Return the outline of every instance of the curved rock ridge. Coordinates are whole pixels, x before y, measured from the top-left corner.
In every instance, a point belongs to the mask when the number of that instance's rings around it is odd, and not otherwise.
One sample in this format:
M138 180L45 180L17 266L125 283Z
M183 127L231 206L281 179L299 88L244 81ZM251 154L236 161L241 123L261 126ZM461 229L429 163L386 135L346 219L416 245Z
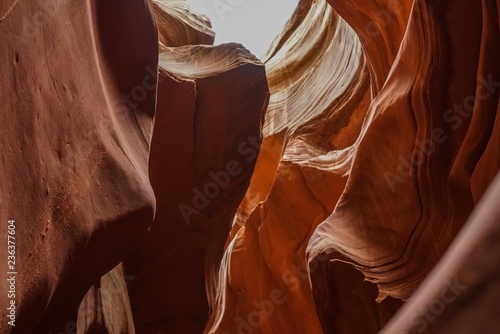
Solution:
M348 331L352 324L344 314L331 315L317 305L310 285L309 270L305 253L309 239L317 226L329 216L344 189L347 178L342 176L349 170L352 156L370 102L369 75L359 42L354 32L333 11L325 1L313 1L308 4L303 1L287 26L294 32L286 31L273 43L282 49L270 51L266 65L271 94L270 105L266 114L265 137L250 187L236 217L221 265L217 293L213 298L213 311L205 333L274 333L279 332L302 333L321 333L325 330ZM326 302L357 299L366 307L347 307L345 313L362 314L367 320L356 325L359 333L378 332L399 306L401 302L390 300L379 305L375 302L377 290L375 285L363 282L361 273L346 267L341 275L357 282L347 292L342 285L336 288L338 300L332 298ZM314 271L323 272L319 266Z
M186 45L207 44L213 44L215 37L215 32L212 30L210 21L206 16L193 11L185 0L150 0L153 5L156 22L158 28L159 42L161 51L165 47L174 47Z
M304 11L297 11L291 19L301 22L298 25L292 21L287 24L294 31L286 30L276 39L275 44L280 45L280 49L275 51L269 51L270 55L265 61L269 84L272 93L264 127L264 133L266 137L286 130L292 133L301 125L312 119L329 107L336 98L343 93L342 88L332 92L332 87L339 87L347 84L353 79L348 74L344 75L340 72L347 72L352 76L363 61L361 57L361 50L358 39L343 22L339 22L338 17L325 1L318 1L306 7ZM310 99L303 99L304 86L310 88ZM329 78L324 78L326 69L339 72L328 74ZM327 79L344 80L344 82L334 82ZM345 55L352 55L352 59Z
M210 47L212 46L199 46L195 47L189 46L174 48L166 48L160 55L160 68L167 69L170 74L188 79L200 79L207 78L219 75L221 71L230 71L247 65L262 66L260 61L240 44L234 43L227 43L222 46Z
M157 112L150 159L150 177L157 200L156 216L146 240L125 262L127 274L136 277L129 284L130 299L137 333L171 332L176 333L201 333L206 324L209 308L205 291L212 291L225 241L229 231L232 218L247 189L261 142L261 129L269 95L264 65L239 44L224 44L217 46L187 46L165 49L160 55L159 65L160 69Z
M391 321L381 333L385 334L394 333L452 333L463 334L478 331L490 334L497 333L500 328L500 320L496 314L500 306L500 283L499 279L500 257L500 249L498 241L500 237L500 208L497 203L500 195L500 174L498 174L472 214L443 257L415 293L415 297L411 299Z
M0 6L0 34L2 38L0 61L3 76L0 82L2 149L0 155L0 211L2 244L7 246L7 230L2 226L9 220L15 220L16 264L10 271L17 272L15 288L15 327L7 323L8 285L1 283L1 308L0 333L56 333L76 330L78 306L88 289L103 275L115 267L146 234L154 215L154 194L148 179L148 160L155 109L157 73L157 36L149 2L140 0L126 1L47 1L13 2L12 7ZM7 260L7 247L1 247L3 283ZM39 20L31 21L34 14Z
M311 105L318 101L302 97L291 89L292 95L280 99L280 95L295 84L305 91L303 78L310 63L300 61L300 55L307 54L307 47L289 55L287 43L298 43L293 34L309 23L306 17L322 4L302 2L282 35L275 41L266 61L272 96L266 119L263 147L249 190L239 209L225 252L215 309L205 333L238 331L273 332L279 330L316 332L318 319L324 332L352 331L362 333L377 332L398 308L400 303L389 296L404 300L408 298L447 249L498 170L498 125L498 66L492 60L498 53L498 20L493 3L485 1L470 8L455 4L430 5L423 1L414 2L412 7L394 2L380 6L377 13L367 6L368 17L353 17L355 3L342 4L331 1L332 5L351 23L361 39L370 74L370 100L362 88L344 98L336 97L335 113L320 112L310 121L311 108L293 113L296 102L287 107L288 101L301 101ZM301 245L307 242L307 267L301 272ZM361 22L378 28L369 36L363 36ZM311 294L301 281L310 282L316 310L310 310ZM348 306L354 294L365 307ZM322 43L309 39L305 43L321 51ZM332 85L325 89L333 97L340 86ZM366 323L350 321L363 312ZM260 284L248 279L257 269ZM470 11L471 20L464 25L461 19ZM310 25L318 27L322 21L317 17ZM465 45L471 50L467 53L459 52ZM340 315L336 306L342 307L345 311ZM343 119L341 105L347 110ZM245 291L243 300L237 291Z
M500 0L409 1L399 0L302 0L262 62L238 43L213 46L215 36L208 18L191 10L185 0L15 1L0 4L0 63L4 75L0 83L0 133L3 143L0 149L0 243L16 242L15 263L9 262L13 247L0 246L0 284L0 333L145 333L221 334L336 333L499 333L500 258L499 253L500 133Z
M437 262L454 238L500 167L497 156L490 151L498 145L498 110L500 79L499 65L492 60L499 55L499 33L490 27L498 25L498 17L482 8L491 7L491 2L476 3L466 8L458 4L429 5L424 1L415 1L412 9L406 33L390 73L382 89L370 105L370 113L373 117L357 147L347 186L332 215L316 229L308 247L308 255L311 262L322 253L331 253L331 260L351 263L379 288L379 301L389 295L401 299L407 299ZM466 24L460 19L465 15L471 18ZM480 183L474 183L480 177Z
M365 55L368 59L369 68L371 76L371 90L374 97L379 93L384 84L399 50L402 39L406 32L408 18L413 2L414 1L386 0L376 0L368 1L354 0L348 1L332 0L328 0L329 3L341 17L345 19L354 30L362 43Z
M311 164L318 168L335 169L340 173L348 172L352 155L352 145L356 137L368 104L368 96L364 93L368 86L364 59L358 39L344 22L332 10L325 1L301 1L296 11L281 36L277 37L267 54L266 67L271 93L270 105L267 111L264 127L265 140L250 187L237 215L236 222L241 224L258 202L263 201L269 193L282 155L284 160L291 161L304 165ZM336 165L320 162L328 157L331 149L343 158L336 158ZM349 121L352 115L354 129L335 136ZM299 137L299 139L284 152L287 142ZM355 109L358 104L363 105L354 112L348 108ZM320 47L325 53L317 52ZM316 39L309 38L316 33ZM305 149L296 149L301 145ZM330 141L324 139L331 136ZM330 71L333 66L336 70Z

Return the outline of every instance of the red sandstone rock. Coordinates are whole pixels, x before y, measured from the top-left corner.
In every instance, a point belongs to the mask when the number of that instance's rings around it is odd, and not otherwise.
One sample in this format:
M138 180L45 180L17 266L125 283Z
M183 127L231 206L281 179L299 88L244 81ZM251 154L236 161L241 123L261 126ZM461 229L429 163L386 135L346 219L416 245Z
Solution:
M157 201L156 217L145 242L126 262L127 273L136 277L129 285L131 303L137 333L173 332L178 333L202 333L209 311L205 290L215 288L221 254L234 214L248 186L259 150L261 139L261 127L269 96L264 66L244 48L236 44L225 44L220 46L189 46L174 48L166 48L160 56L160 72L157 110L150 162L150 176Z
M177 46L201 44L213 44L216 34L212 31L209 19L203 15L193 12L184 0L152 0L156 21L158 29L159 39L161 49L167 46Z
M465 8L457 4L430 6L423 2L415 2L400 50L383 88L371 104L369 113L372 119L357 146L346 189L331 216L317 229L310 242L309 253L312 258L323 251L333 252L332 258L352 263L371 281L379 285L380 299L388 295L402 299L408 298L446 250L464 223L500 165L496 159L490 159L486 176L476 165L492 153L486 150L498 137L492 132L497 118L499 88L500 68L491 55L500 55L499 34L484 30L492 19L487 14L482 20L481 3ZM484 175L487 179L473 197L471 181L477 175ZM465 24L460 18L466 11L471 19ZM423 34L437 37L425 40ZM460 52L465 46L469 51L465 54ZM424 77L421 69L429 69Z
M78 333L127 333L134 334L135 330L127 290L126 283L136 278L132 276L125 276L121 264L105 275L101 277L99 283L95 285L88 291L79 307L77 324L78 328Z
M7 292L4 282L0 292L1 316L0 333L57 333L75 328L78 306L87 291L99 278L118 264L145 236L153 217L154 197L148 178L147 166L155 106L157 54L157 38L149 2L138 0L123 2L114 0L94 2L64 1L35 1L3 2L0 6L0 34L2 38L0 57L2 76L0 83L2 142L0 157L0 198L2 282L4 281L7 238L5 224L8 219L15 219L17 248L16 259L16 327L8 325L6 316Z
M17 327L8 327L4 304L8 304L3 284L0 299L2 310L1 332L22 333L70 332L78 328L78 333L378 333L498 333L500 328L496 314L499 307L498 209L500 156L500 33L498 0L432 2L380 0L371 1L303 0L263 60L266 67L239 44L211 46L215 36L206 17L192 12L183 0L152 0L159 35L157 41L150 4L134 1L88 3L60 2L52 10L38 2L0 4L0 33L9 40L0 46L4 78L0 85L3 145L0 151L0 219L16 219L18 247ZM27 24L26 12L50 15L44 23ZM160 46L160 75L156 87L157 42ZM1 229L0 240L6 240L6 229ZM2 263L7 253L0 248Z
M460 22L468 7L449 6L452 11L440 27L435 22L445 9L438 6L429 9L424 2L416 2L410 16L408 6L383 6L384 13L393 17L390 22L379 20L381 13L373 12L369 5L362 9L373 16L355 18L362 4L331 2L359 34L368 60L373 98L368 110L362 89L334 101L346 106L348 116L356 110L363 121L361 133L344 125L340 134L331 125L342 123L338 105L331 117L322 109L302 108L297 119L293 110L299 103L324 102L324 99L310 99L311 94L319 94L304 83L309 66L320 72L312 57L294 60L294 56L308 53L304 44L291 55L282 40L277 40L269 54L282 56L281 61L266 60L268 68L279 68L277 75L268 70L272 97L266 118L264 148L271 147L259 160L250 188L238 215L229 240L221 272L226 275L226 282L221 282L217 308L206 332L238 329L240 317L248 322L256 308L252 302L268 301L274 288L287 294L287 308L277 308L252 328L255 332L298 331L316 332L314 315L310 308L308 277L311 281L316 310L324 332L376 333L398 308L398 302L389 297L407 298L434 265L457 233L500 166L492 151L498 142L497 121L498 91L492 89L487 98L473 98L477 89L485 93L484 80L497 82L498 68L488 59L498 53L497 32L491 27L499 22L485 17L482 29L477 5L468 26ZM472 117L466 116L457 132L444 118L448 107L460 102L468 103L476 101ZM301 271L300 244L308 242L309 277ZM416 157L424 160L405 176L397 175L396 184L387 177L403 168L413 168L409 162ZM374 22L378 32L371 39L361 35L362 24ZM334 213L310 236L307 228L315 228L323 218L318 203ZM371 283L362 283L363 275L353 273L354 268L364 274L368 280L378 285L380 305L376 306ZM288 26L298 32L309 21L298 14ZM259 269L260 288L245 278ZM445 56L452 65L451 79L443 72ZM301 43L291 31L284 31L284 39ZM314 12L317 2L311 6L302 1L303 12ZM285 87L296 85L307 94L296 91L288 95ZM476 52L460 53L458 41ZM309 113L316 113L317 123L307 124ZM331 86L330 96L341 87L349 91L345 84ZM347 171L349 176L345 190L341 175ZM354 315L369 320L364 323L353 321ZM432 139L435 143L425 158L425 151ZM439 41L446 39L458 42L447 46ZM325 87L318 78L311 87ZM433 95L435 91L450 92L443 97ZM239 290L245 291L245 300L236 297ZM357 305L347 303L355 296L360 299ZM443 63L430 67L436 59L443 59ZM480 174L482 181L475 183L468 180L478 179ZM267 173L259 165L271 167ZM475 77L478 81L468 81L466 77ZM255 261L252 269L247 267L250 261ZM309 25L319 25L317 18ZM438 182L448 178L448 185ZM481 28L484 44L480 45ZM345 71L346 78L354 74ZM339 314L338 306L346 310Z
M500 307L500 283L498 274L500 266L500 246L498 241L500 237L500 208L497 203L500 195L500 174L498 174L464 227L440 261L408 302L381 333L385 334L398 333L455 333L460 334L479 332L490 334L498 333L500 329L500 320L497 315Z
M270 50L266 64L272 94L264 128L266 135L249 191L236 218L220 271L222 278L216 295L212 297L214 308L206 333L236 332L242 330L264 333L286 332L295 333L323 333L321 320L327 311L319 310L311 289L305 250L313 231L332 211L345 186L346 178L341 176L349 169L354 144L358 136L369 101L368 73L361 52L361 47L353 31L331 9L326 2L310 4L304 1L288 25L290 30L286 30L273 44L281 50ZM366 318L371 317L366 326L360 325L359 330L368 332L380 329L398 307L400 302L387 303L378 309L375 304L376 287L362 282L362 274L351 274L360 282L353 290L345 290L343 299L361 291L359 301L367 305L363 311L352 307ZM336 329L345 330L349 329L349 319L337 313L337 319L330 318L325 321L341 324ZM309 31L316 39L303 36L301 31ZM244 298L239 297L239 291L245 291ZM262 315L260 319L255 317L260 311ZM258 280L252 279L257 271Z

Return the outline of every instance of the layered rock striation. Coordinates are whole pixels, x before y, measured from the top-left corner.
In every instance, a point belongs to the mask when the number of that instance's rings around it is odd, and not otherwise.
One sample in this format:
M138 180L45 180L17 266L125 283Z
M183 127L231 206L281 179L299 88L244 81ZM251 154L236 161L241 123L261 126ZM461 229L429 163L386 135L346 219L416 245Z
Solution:
M5 38L0 54L4 76L0 84L2 146L0 152L0 219L16 227L15 327L8 323L8 285L2 285L0 331L4 333L379 333L497 333L500 329L496 313L499 298L498 201L500 158L500 34L498 1L303 0L261 61L238 43L213 45L215 35L207 18L192 11L184 0L89 1L78 3L71 1L21 2L0 5L0 32ZM8 229L0 229L0 241L7 243ZM2 247L0 255L7 260L7 248Z

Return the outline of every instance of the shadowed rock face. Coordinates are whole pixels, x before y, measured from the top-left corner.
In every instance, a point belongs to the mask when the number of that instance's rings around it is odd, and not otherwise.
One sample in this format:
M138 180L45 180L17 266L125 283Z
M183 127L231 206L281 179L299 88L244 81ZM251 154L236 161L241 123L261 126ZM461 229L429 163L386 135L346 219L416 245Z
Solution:
M499 333L499 253L500 87L500 1L303 0L261 62L239 44L215 45L209 19L190 10L184 0L83 1L0 3L0 35L7 40L0 45L3 78L0 82L2 146L0 150L0 219L15 219L17 248L16 327L9 326L7 288L2 283L0 332L5 333L361 333ZM48 18L34 24L30 12ZM0 247L1 262L6 264L7 247ZM8 229L0 229L0 240L7 243Z
M500 265L500 249L498 241L500 237L500 210L498 204L498 199L500 195L500 173L494 181L463 228L453 242L443 257L417 290L412 298L381 333L469 333L479 330L485 333L497 333L500 329L500 320L497 315L500 293L499 271Z
M136 277L124 275L122 264L121 264L100 278L99 283L91 287L80 304L78 311L77 331L83 333L135 333L135 329L128 296L126 283Z
M157 39L149 3L141 0L122 3L118 1L18 1L11 9L5 1L0 6L0 33L2 40L0 59L2 78L0 82L2 147L0 155L0 215L2 222L1 236L2 244L7 245L7 230L3 228L8 219L14 219L16 228L16 327L9 326L5 314L7 302L7 285L2 283L1 296L2 314L0 328L1 333L56 333L75 328L79 303L91 285L120 262L145 236L153 218L154 196L148 178L147 166L156 100ZM2 247L0 252L2 260L2 281L6 271L7 247ZM35 22L31 18L36 14L39 19Z
M209 312L205 290L217 282L217 268L233 216L246 191L257 157L261 140L261 127L269 96L264 66L244 48L236 44L226 44L219 46L189 46L177 48L166 48L160 55L160 70L157 113L150 162L150 177L157 200L156 216L147 238L141 246L126 262L127 272L136 277L129 286L132 309L137 333L179 332L186 333L199 333L203 331Z

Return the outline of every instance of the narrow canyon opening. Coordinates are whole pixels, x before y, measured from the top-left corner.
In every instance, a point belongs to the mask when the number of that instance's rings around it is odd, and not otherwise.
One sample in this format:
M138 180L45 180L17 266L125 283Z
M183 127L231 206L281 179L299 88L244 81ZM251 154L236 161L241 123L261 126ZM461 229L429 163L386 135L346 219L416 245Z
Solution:
M230 42L235 42L243 45L257 57L261 58L269 48L272 42L282 31L286 23L292 15L298 4L298 0L274 0L272 1L262 0L187 0L187 2L194 11L206 15L211 21L212 27L215 32L215 45Z

